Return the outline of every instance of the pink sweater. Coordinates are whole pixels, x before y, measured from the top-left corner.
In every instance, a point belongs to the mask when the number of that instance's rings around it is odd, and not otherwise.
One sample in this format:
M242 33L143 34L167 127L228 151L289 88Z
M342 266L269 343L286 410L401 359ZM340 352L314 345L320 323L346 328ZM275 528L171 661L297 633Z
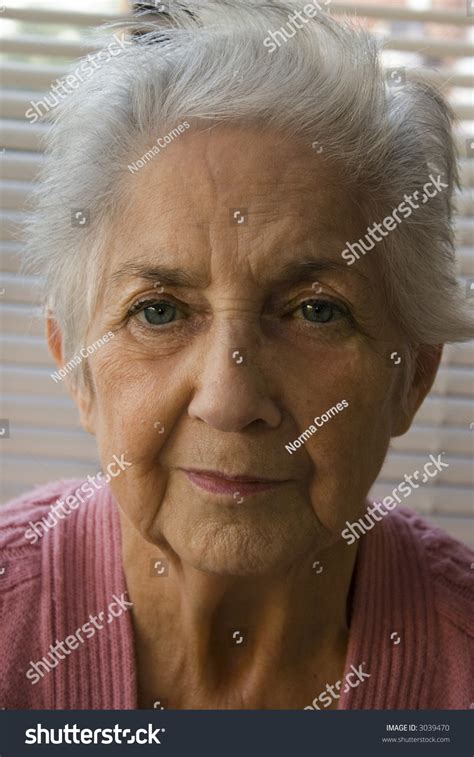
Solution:
M36 490L0 508L0 581L1 625L0 656L4 673L0 678L0 706L9 709L137 709L137 692L131 611L125 611L74 642L76 646L35 683L25 673L55 645L82 628L91 614L96 617L116 598L127 597L120 550L120 529L115 500L107 487L98 491L33 544L24 537L29 523L47 515L51 504L73 492L81 482L58 481ZM361 538L355 575L346 670L364 664L363 670L371 674L356 688L350 688L339 700L339 709L467 709L474 701L473 643L474 613L472 554L466 547L400 506Z

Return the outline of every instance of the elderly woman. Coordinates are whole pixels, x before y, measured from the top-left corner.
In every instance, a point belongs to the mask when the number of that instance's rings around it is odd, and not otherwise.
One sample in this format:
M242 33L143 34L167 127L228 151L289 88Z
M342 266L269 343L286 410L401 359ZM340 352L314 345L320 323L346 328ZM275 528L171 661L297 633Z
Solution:
M45 168L29 233L29 259L44 279L49 347L78 407L83 428L96 437L103 472L82 481L57 481L11 502L3 510L1 537L4 675L0 683L0 704L8 708L98 708L247 709L468 708L472 700L472 557L467 548L405 509L406 482L377 504L366 501L393 438L406 432L435 378L443 343L468 340L474 333L455 277L451 209L457 173L449 110L437 93L417 79L395 88L387 87L375 43L363 30L335 21L315 3L204 0L134 22L122 53L98 68L61 106L48 140ZM430 476L450 464L443 454L430 460Z

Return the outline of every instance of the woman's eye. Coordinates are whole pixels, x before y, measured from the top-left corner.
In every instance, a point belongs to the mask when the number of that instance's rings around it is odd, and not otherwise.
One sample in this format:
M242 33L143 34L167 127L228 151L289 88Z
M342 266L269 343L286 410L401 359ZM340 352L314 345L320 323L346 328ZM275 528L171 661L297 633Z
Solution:
M140 322L152 326L158 326L165 325L177 320L181 317L181 313L177 306L170 302L164 301L159 302L139 303L133 307L130 314L135 315Z
M347 312L340 306L330 301L320 300L312 300L304 302L300 305L299 309L302 314L304 319L314 323L327 323L348 315Z

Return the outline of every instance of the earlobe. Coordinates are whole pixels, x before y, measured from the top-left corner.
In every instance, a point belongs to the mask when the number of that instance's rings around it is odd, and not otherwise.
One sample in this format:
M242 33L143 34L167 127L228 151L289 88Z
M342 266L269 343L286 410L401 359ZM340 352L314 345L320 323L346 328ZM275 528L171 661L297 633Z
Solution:
M400 436L406 433L409 429L418 410L431 388L436 377L442 355L444 345L420 345L414 357L414 364L411 381L399 408L397 417L394 422L393 427L392 436Z

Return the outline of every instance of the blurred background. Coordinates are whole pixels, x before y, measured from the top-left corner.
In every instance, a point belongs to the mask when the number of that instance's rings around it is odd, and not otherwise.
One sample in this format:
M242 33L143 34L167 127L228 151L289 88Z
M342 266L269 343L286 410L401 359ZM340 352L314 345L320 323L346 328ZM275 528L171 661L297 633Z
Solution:
M0 320L2 329L0 403L1 486L0 503L51 479L93 476L100 468L93 439L81 430L74 405L67 395L64 382L56 383L49 376L54 367L46 349L35 279L18 274L22 256L22 242L17 230L42 158L40 141L48 126L43 118L31 124L24 116L31 100L38 101L73 60L95 50L89 29L130 10L128 0L13 0L0 7L1 79L0 104L0 186L1 198L0 241L1 263L0 286ZM430 78L437 82L452 104L458 118L456 133L463 187L457 198L459 216L457 224L458 272L467 297L474 297L474 223L473 219L474 155L473 51L474 0L366 0L362 3L331 3L332 13L354 15L385 41L383 57L390 86L402 86L411 66L423 66ZM474 351L471 345L447 346L437 381L408 435L394 440L387 460L371 495L382 499L408 474L423 467L429 455L442 453L450 466L411 494L405 503L458 538L474 546L472 453L474 440ZM163 0L155 4L166 8L172 0Z

